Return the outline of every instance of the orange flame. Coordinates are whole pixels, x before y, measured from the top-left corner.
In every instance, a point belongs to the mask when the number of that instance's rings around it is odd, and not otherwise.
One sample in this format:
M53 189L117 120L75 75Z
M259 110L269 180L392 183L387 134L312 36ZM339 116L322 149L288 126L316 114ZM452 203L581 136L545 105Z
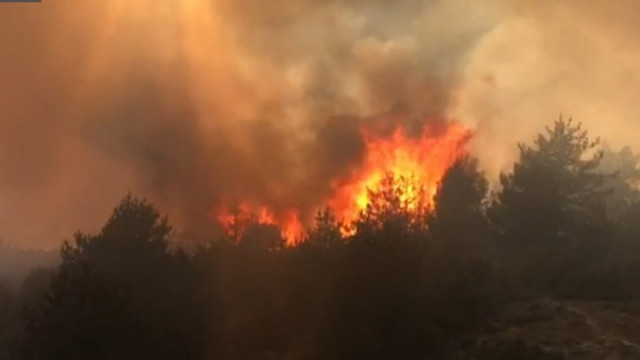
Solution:
M395 179L410 179L407 189L402 189L403 196L410 197L418 195L418 189L423 188L421 203L431 207L439 181L454 161L464 153L466 144L471 135L470 131L457 124L452 123L439 136L430 136L428 127L419 138L407 137L402 128L397 128L391 137L381 138L365 132L363 134L366 144L366 156L362 167L353 173L352 177L335 185L335 195L330 202L330 206L343 221L348 224L354 221L370 202L368 189L376 190L387 173L391 174Z
M396 128L392 135L385 137L363 130L362 135L366 145L365 159L360 167L354 170L348 178L336 180L333 185L334 194L326 203L344 224L352 224L370 202L369 190L377 190L385 176L389 173L396 179L404 178L410 182L398 182L399 186L407 186L400 192L407 198L422 196L418 203L431 207L438 183L448 169L465 151L465 146L472 134L469 130L456 123L450 123L444 130L436 135L427 126L420 137L408 137L401 127ZM277 213L267 206L254 206L247 203L240 203L233 214L228 207L222 206L214 211L214 215L227 231L237 228L239 218L242 222L252 218L254 222L279 226L288 246L294 246L302 239L304 232L297 208Z
M281 229L282 236L286 241L287 246L295 246L302 238L304 231L297 212L295 209L283 212L281 216L276 216L274 212L269 208L265 206L253 207L246 203L241 203L236 206L234 212L225 206L221 206L213 213L220 224L233 236L237 237L247 222L253 221L259 224L276 225Z

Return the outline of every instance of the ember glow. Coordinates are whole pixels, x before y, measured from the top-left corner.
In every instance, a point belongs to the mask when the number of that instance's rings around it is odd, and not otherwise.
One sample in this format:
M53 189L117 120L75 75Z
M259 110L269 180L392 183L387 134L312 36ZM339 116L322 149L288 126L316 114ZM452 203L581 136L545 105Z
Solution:
M381 136L368 129L362 129L361 134L366 143L365 158L361 165L354 169L350 177L334 180L334 195L323 204L319 204L318 209L328 205L343 224L352 224L370 203L369 190L376 191L387 174L391 174L394 179L399 180L395 185L403 187L399 192L408 198L422 197L409 204L409 208L420 205L431 207L438 183L446 171L456 159L465 153L465 147L472 135L471 131L456 123L451 122L443 130L425 126L420 136L408 136L400 125L388 136ZM279 226L288 245L294 245L301 241L304 232L300 211L294 208L278 213L265 205L254 206L244 202L234 207L224 206L218 207L215 213L216 218L230 234L237 234L248 221ZM347 234L352 230L345 230Z
M281 229L283 237L288 245L292 246L301 241L303 234L303 228L297 210L284 211L280 216L276 216L275 212L266 206L252 206L247 203L242 203L234 207L222 206L218 207L214 213L217 220L224 228L227 234L236 238L243 232L247 224L252 222L260 224L275 225Z

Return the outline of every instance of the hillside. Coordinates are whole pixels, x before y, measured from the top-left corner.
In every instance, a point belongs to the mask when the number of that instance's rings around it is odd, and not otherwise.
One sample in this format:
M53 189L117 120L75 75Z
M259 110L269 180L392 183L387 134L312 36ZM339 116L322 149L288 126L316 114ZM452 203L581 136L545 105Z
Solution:
M607 360L640 359L640 305L629 303L603 302L580 302L541 300L533 302L524 302L511 305L496 317L495 321L474 337L474 341L469 341L466 346L461 345L460 350L465 354L453 357L457 359L498 360L516 359L523 360L533 359L552 360Z

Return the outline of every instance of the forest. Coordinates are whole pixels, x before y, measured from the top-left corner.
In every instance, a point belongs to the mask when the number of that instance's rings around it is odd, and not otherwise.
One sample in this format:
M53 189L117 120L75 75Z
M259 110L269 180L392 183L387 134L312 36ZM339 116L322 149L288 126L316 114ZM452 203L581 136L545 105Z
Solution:
M492 187L472 155L460 157L441 178L432 206L420 202L419 190L397 185L407 180L389 175L369 194L371 201L352 224L344 224L328 209L318 212L315 223L297 246L287 246L278 227L249 220L232 232L191 249L176 246L170 221L151 203L134 195L124 196L98 233L77 232L60 247L60 265L33 269L18 286L0 283L0 359L38 360L73 359L441 359L445 360L570 359L602 359L610 353L624 358L640 358L640 325L635 320L640 312L640 182L639 157L627 147L616 152L583 129L579 122L560 118L543 131L531 142L518 145L518 158L511 169L501 174L498 186ZM604 320L604 314L617 314L615 325Z

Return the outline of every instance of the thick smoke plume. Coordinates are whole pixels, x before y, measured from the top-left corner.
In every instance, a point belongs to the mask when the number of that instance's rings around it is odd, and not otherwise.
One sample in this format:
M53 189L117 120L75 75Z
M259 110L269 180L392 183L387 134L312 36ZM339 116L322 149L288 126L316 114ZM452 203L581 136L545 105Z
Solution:
M0 16L0 80L0 237L24 246L55 246L78 227L93 231L103 220L119 197L129 191L152 199L182 229L204 236L217 230L210 211L215 205L242 200L272 206L277 212L296 207L306 218L331 195L333 181L350 173L362 161L364 146L360 131L364 127L385 135L401 124L411 134L419 134L427 122L433 130L454 118L477 130L472 148L492 176L512 162L516 141L527 139L562 111L572 115L609 140L631 143L636 128L634 91L640 89L638 47L635 43L637 5L631 1L547 1L397 0L282 0L272 1L226 0L101 0L86 2L62 0L31 4L2 5Z

